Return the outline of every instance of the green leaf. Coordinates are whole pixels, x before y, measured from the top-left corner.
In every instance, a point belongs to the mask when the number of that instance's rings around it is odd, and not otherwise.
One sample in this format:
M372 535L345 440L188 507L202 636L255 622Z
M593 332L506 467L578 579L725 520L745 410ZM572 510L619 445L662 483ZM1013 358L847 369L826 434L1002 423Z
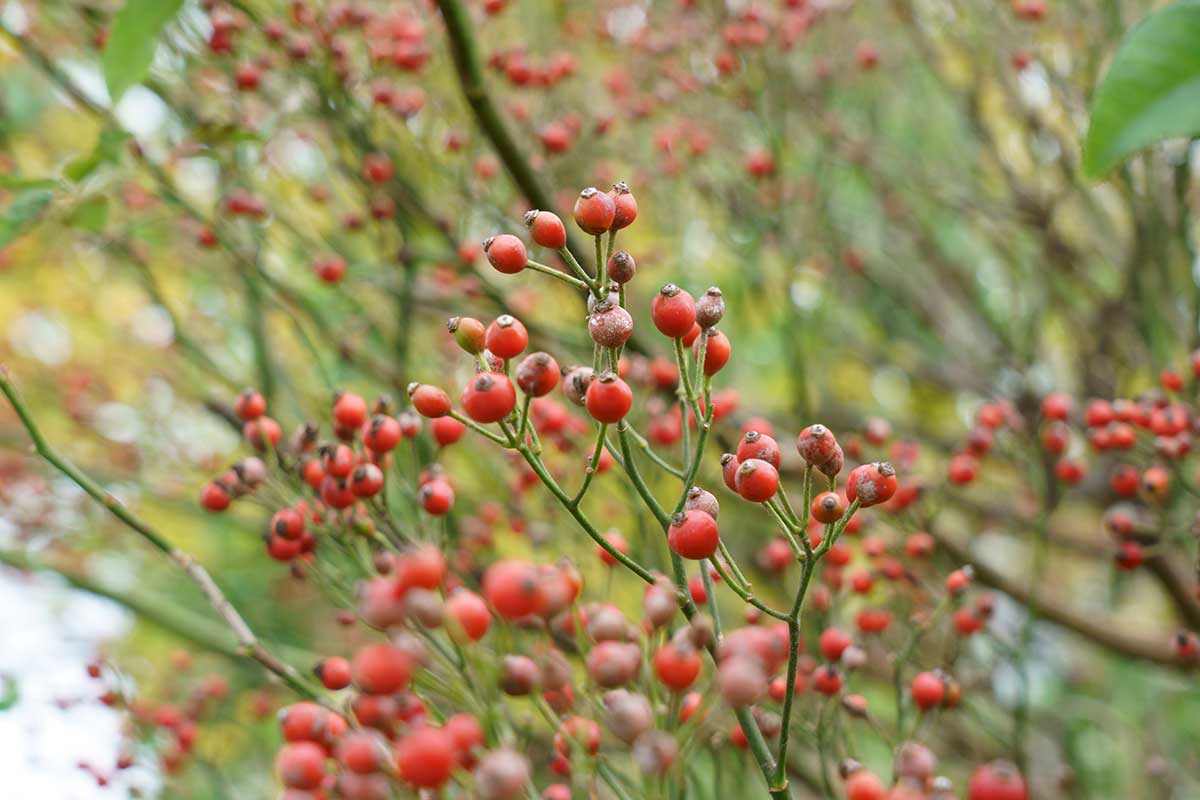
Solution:
M84 179L102 164L117 162L121 153L121 148L129 137L127 132L112 128L105 128L101 132L97 143L90 154L74 160L67 164L63 171L64 177L76 182Z
M55 180L47 178L31 178L14 175L6 175L0 175L0 189L15 190L38 189L49 189L55 187L57 183Z
M23 191L17 194L0 216L0 248L5 247L37 222L52 198L54 193L47 189L38 188Z
M102 196L93 196L83 201L74 208L67 219L68 224L73 227L92 232L102 231L108 219L109 204L107 199Z
M1190 136L1200 133L1200 0L1179 0L1150 16L1127 33L1093 98L1090 123L1083 149L1083 169L1091 178L1103 175L1132 152L1166 138Z
M127 0L115 17L103 56L103 72L112 102L116 103L126 90L144 79L152 62L158 37L165 25L174 18L183 4L183 0Z

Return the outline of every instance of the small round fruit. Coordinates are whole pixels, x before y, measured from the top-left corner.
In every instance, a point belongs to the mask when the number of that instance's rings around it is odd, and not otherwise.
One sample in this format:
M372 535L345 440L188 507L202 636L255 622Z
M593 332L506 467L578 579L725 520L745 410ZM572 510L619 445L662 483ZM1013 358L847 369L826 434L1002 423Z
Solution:
M511 359L521 354L528 345L528 334L526 328L520 321L508 314L500 315L486 330L485 342L487 349L494 355L502 359Z
M835 492L827 491L816 496L811 503L810 512L813 518L824 524L832 524L841 519L845 512L846 506L840 495Z
M705 375L710 377L720 371L728 362L731 356L731 344L728 338L721 332L714 328L704 331L701 335L706 338L703 363L703 371ZM699 342L696 343L695 348L699 348Z
M617 182L609 194L614 204L614 216L609 229L614 231L626 228L634 222L638 213L638 207L636 199L625 182Z
M893 496L897 487L895 470L889 462L876 462L862 465L852 470L847 479L846 494L850 502L857 500L862 507L868 507L885 502Z
M561 219L552 212L534 209L526 213L524 220L530 231L531 238L537 245L550 249L557 250L566 246L567 237L565 227Z
M582 190L574 206L573 212L576 223L585 232L592 235L599 235L608 231L611 227L615 217L616 209L615 204L611 196L593 187L589 187Z
M687 335L696 322L696 312L695 303L691 295L674 284L667 283L653 299L651 307L652 320L655 326L662 334L671 338L681 338Z
M395 750L397 772L402 780L416 787L433 789L441 786L448 781L456 763L454 742L444 730L425 725L412 730L401 739Z
M735 484L738 494L750 502L765 502L774 496L779 487L779 473L771 463L754 457L741 462L735 474Z
M506 274L515 274L521 272L525 267L528 260L527 251L524 243L516 236L509 234L500 234L486 240L483 244L483 248L489 262L497 271Z
M710 558L719 546L719 530L716 520L703 511L697 509L679 513L673 517L668 532L668 543L673 552L684 558L696 560Z
M542 397L551 392L557 386L560 379L561 371L559 366L555 359L547 353L539 351L528 355L518 364L515 370L515 376L517 384L524 393L533 397Z
M586 391L585 404L590 415L599 422L613 424L626 417L632 406L633 396L628 384L614 373L606 372L592 380Z
M508 377L504 373L494 372L484 372L476 375L470 382L464 391L461 400L463 409L472 420L486 424L500 421L511 413L516 404L516 391Z
M421 415L428 418L435 418L443 417L449 414L451 410L451 401L447 393L438 387L425 384L411 383L408 388L409 396L415 410Z

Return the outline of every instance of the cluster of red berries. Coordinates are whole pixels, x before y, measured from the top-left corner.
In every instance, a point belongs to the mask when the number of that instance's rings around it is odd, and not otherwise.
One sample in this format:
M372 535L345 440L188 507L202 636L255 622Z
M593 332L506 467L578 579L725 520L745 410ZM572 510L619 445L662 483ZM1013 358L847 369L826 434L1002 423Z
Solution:
M632 254L612 250L614 235L637 219L637 202L628 186L618 183L611 192L583 190L574 209L575 224L611 251L590 272L574 260L561 217L542 209L525 215L533 244L559 254L559 268L536 263L520 237L502 233L484 243L487 260L501 273L545 272L589 293L587 327L594 345L592 366L562 366L549 352L531 351L529 330L509 313L486 323L468 316L452 317L447 329L475 367L455 398L434 384L408 386L410 409L397 413L387 397L371 405L354 393L337 394L330 413L332 439L321 444L316 425L302 425L285 442L260 393L248 389L234 403L247 443L273 458L246 458L203 491L204 507L221 511L240 495L299 497L274 506L266 536L268 553L279 561L313 560L329 541L329 568L341 569L339 555L371 554L357 577L355 613L338 612L346 626L359 620L388 637L366 639L345 656L329 655L314 670L325 692L346 694L342 712L310 701L286 709L277 770L288 791L318 797L385 798L395 783L431 791L459 781L484 798L526 797L542 767L563 778L598 769L597 757L625 751L648 780L671 772L687 741L728 741L741 748L785 746L793 704L840 696L835 707L854 717L868 717L867 701L847 689L892 627L893 611L875 595L880 577L913 609L915 627L930 627L940 619L917 589L935 546L930 534L914 530L895 550L884 534L864 536L862 509L878 507L898 515L920 498L920 484L900 486L893 462L863 459L866 448L885 445L891 427L876 419L844 446L827 426L811 424L794 438L805 494L798 515L782 482L789 468L770 421L746 420L736 447L719 460L727 489L770 512L782 534L764 548L766 571L778 574L795 565L820 579L810 598L822 620L815 658L804 654L798 619L755 599L733 552L722 539L718 497L693 482L704 451L698 449L676 512L661 512L665 543L679 566L673 579L637 564L621 531L595 532L579 505L595 475L629 461L608 442L610 425L624 442L644 413L651 421L646 446L678 443L686 426L704 438L737 398L712 392L711 380L731 358L730 341L716 328L726 313L724 298L715 286L697 297L670 283L650 300L650 322L675 348L676 361L625 353L636 323L626 304L626 288L637 272ZM613 603L584 600L582 572L567 559L551 565L512 557L479 563L501 512L487 503L461 521L455 544L438 547L395 517L397 499L440 517L454 508L455 493L444 471L429 462L407 477L392 456L401 442L419 435L425 420L442 447L471 432L502 447L517 465L516 494L544 484L593 537L601 564L630 568L646 581L639 621ZM963 691L948 669L914 670L905 701L920 712L956 708ZM567 495L542 457L544 442L570 451L589 430L596 432L578 495ZM971 574L963 568L946 580L945 603L961 636L979 631L991 608L990 595L979 594L971 609L963 602ZM552 726L552 742L512 749L521 716L498 697L526 698ZM947 797L948 781L910 764L886 797ZM718 633L715 588L719 583L746 601L745 625ZM861 768L847 771L846 796L864 798L882 782ZM853 607L858 641L831 619L845 601ZM917 448L899 441L890 450L896 464L911 465ZM542 797L571 797L566 783L551 783ZM992 798L972 780L970 800ZM461 671L473 677L468 687L449 677ZM680 583L692 561L700 574ZM654 699L662 692L675 699L666 706Z

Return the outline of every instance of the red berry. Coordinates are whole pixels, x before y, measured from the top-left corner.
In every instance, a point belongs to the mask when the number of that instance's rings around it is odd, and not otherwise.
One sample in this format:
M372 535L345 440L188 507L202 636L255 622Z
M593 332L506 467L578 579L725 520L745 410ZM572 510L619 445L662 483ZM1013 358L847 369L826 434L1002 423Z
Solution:
M390 159L387 155L380 153L370 153L363 160L363 174L370 182L380 184L389 181L393 174L393 167Z
M831 695L835 694L840 691L842 684L842 679L840 674L836 668L832 665L826 665L816 670L813 676L813 686L816 691L822 694Z
M1014 765L1004 761L997 761L977 768L971 776L968 786L968 800L1027 800L1028 796L1025 783L1020 773Z
M556 751L564 758L569 758L573 749L579 749L590 755L596 754L599 749L601 733L599 725L595 721L582 717L574 716L569 718L563 723L555 737L554 743Z
M696 560L710 558L717 549L719 542L719 531L717 523L709 514L697 509L683 512L675 515L668 530L668 543L671 549L681 557Z
M484 372L476 375L464 390L461 400L463 409L472 420L481 423L491 423L500 421L511 413L516 404L516 391L506 374L495 372Z
M617 531L610 531L602 535L606 542L619 552L623 554L628 554L629 550L629 545L623 536ZM613 567L618 563L617 559L606 549L597 545L596 547L597 553L602 563L608 567Z
M612 225L615 217L616 210L614 201L608 194L604 193L593 187L588 187L582 191L576 201L573 211L575 220L578 226L585 232L592 235L599 235L608 231Z
M443 417L450 413L451 403L449 396L443 389L430 385L411 383L408 388L409 396L415 410L424 417L431 418Z
M565 247L567 238L565 227L561 219L553 212L537 210L530 210L525 216L525 223L529 227L531 237L536 244L549 249L558 250Z
M401 739L395 750L397 771L401 779L407 783L420 788L438 788L450 778L456 760L454 742L444 730L423 725L412 730Z
M418 499L423 509L428 513L435 516L440 516L448 513L453 506L455 496L453 488L450 483L442 479L436 479L423 484L418 491Z
M372 452L378 454L389 452L397 446L403 435L400 423L394 418L383 414L377 414L372 417L362 433L363 444Z
M222 511L228 508L231 502L231 498L229 492L224 485L216 481L210 481L203 489L201 495L201 504L207 511L214 512Z
M368 405L361 396L350 393L343 393L336 399L333 409L333 417L338 426L347 429L356 429L361 427L366 420L368 413Z
M505 314L500 316L488 326L485 339L487 349L494 355L502 359L509 359L514 358L524 351L528 344L528 334L524 325L518 320L510 315Z
M304 517L298 511L288 508L276 512L273 516L270 523L270 530L273 534L289 540L295 540L301 537L305 529Z
M529 563L517 560L506 560L494 564L488 568L483 577L483 594L499 614L506 619L516 619L539 613L545 606L547 601L537 569Z
M384 474L380 467L372 463L365 463L357 466L350 477L350 489L354 496L362 498L375 496L383 488L384 480Z
M922 711L927 711L941 704L945 693L946 685L942 678L932 672L927 671L918 674L913 680L911 686L911 692L914 703Z
M845 800L884 800L886 793L886 788L878 777L864 769L859 769L849 775L846 781L845 790Z
M387 643L375 643L363 646L354 654L351 665L351 670L354 683L363 692L369 694L392 694L407 687L415 667L411 654Z
M840 659L843 653L852 643L851 637L840 629L835 627L830 627L823 631L819 640L819 646L823 656L831 663Z
M692 685L701 671L702 661L699 652L687 642L677 644L669 640L655 654L653 662L655 674L662 683L673 691L680 692Z
M775 467L763 459L751 458L740 463L735 475L735 484L737 492L745 499L751 502L765 502L774 496L779 487L779 474Z
M606 348L617 348L623 346L633 333L633 320L628 311L619 305L606 301L596 304L588 319L588 328L589 334L595 343Z
M318 677L326 688L334 691L342 689L350 685L351 681L351 669L350 664L346 659L339 657L328 657L318 664L315 671Z
M289 788L311 790L319 787L325 775L325 750L313 742L301 741L287 744L279 752L276 758L276 769L283 784Z
M610 228L615 231L625 228L632 224L637 217L638 207L636 199L630 191L629 186L623 182L615 183L609 194L614 204L614 216Z
M525 357L516 367L515 374L517 384L525 394L534 397L542 397L551 392L558 384L561 373L560 367L553 357L544 352L535 352Z
M800 453L800 457L812 467L818 467L833 458L838 446L838 441L828 427L821 425L811 425L802 430L796 439L796 450Z
M502 234L487 239L483 244L483 248L489 262L497 271L507 274L515 274L521 272L525 267L528 259L525 244L516 236L509 234Z
M745 433L738 446L736 453L739 462L744 462L750 459L760 459L769 463L777 470L781 468L782 460L780 448L775 439L769 435L751 429Z
M846 506L840 495L835 492L827 491L816 496L810 506L810 512L813 518L822 523L829 524L836 522L841 519L845 512Z
M457 628L453 632L461 632L469 641L479 641L491 626L491 614L483 598L476 593L460 588L451 593L444 604L447 617L457 623Z
M877 462L861 465L853 470L847 478L846 492L848 501L853 502L857 499L861 507L868 507L885 502L891 498L896 491L897 485L894 468L888 462Z
M346 261L338 255L331 254L318 257L313 262L312 267L314 272L321 281L330 284L336 284L340 282L346 273Z
M467 430L465 424L449 416L445 416L433 420L431 428L435 441L441 446L445 447L460 440Z
M1064 421L1069 418L1073 405L1070 396L1064 393L1052 393L1044 398L1042 404L1042 414L1046 419Z
M235 411L240 418L247 421L259 418L266 412L266 402L264 397L259 391L247 388L240 393L235 404Z
M703 363L703 371L706 376L716 375L728 362L731 356L731 345L729 339L721 332L714 328L703 332L702 336L706 338ZM693 347L698 348L699 342Z
M651 309L653 324L663 334L672 338L681 338L687 335L696 324L696 310L694 301L691 295L674 284L669 283L663 286L652 302Z
M611 372L606 372L594 379L587 388L585 399L586 408L592 417L602 423L616 423L625 417L632 407L633 397L631 390L626 382Z

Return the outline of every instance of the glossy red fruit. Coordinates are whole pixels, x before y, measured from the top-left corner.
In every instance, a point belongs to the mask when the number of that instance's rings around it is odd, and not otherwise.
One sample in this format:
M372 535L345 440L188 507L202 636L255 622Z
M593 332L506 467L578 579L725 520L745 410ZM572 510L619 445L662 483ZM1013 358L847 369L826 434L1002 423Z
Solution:
M1028 800L1028 795L1026 785L1020 773L1014 765L1005 761L997 761L978 767L971 776L968 786L968 800Z
M220 512L228 508L231 502L230 494L223 484L216 481L209 481L202 490L200 500L202 507L206 510L212 512Z
M675 515L668 530L668 543L671 549L681 557L696 560L710 558L717 549L719 542L719 531L717 523L710 515L700 510L689 510Z
M673 691L678 692L685 690L695 682L701 670L702 660L699 652L689 644L668 641L656 653L653 660L655 674L662 683Z
M630 548L625 538L616 530L607 532L603 536L604 540L621 554L628 554ZM606 549L597 545L596 547L597 553L601 561L605 566L610 567L616 566L619 563L615 557Z
M681 338L687 335L696 323L696 313L695 302L691 295L674 284L668 283L662 287L653 299L651 307L652 321L661 334L673 338Z
M351 664L352 679L355 685L363 692L369 694L392 694L407 687L411 679L415 665L412 656L407 652L387 643L374 643L363 646L354 654Z
M744 462L750 459L760 459L768 462L778 471L781 467L782 461L781 452L778 444L772 436L751 429L743 435L735 452L739 462Z
M346 261L338 255L331 254L321 256L315 259L312 264L313 271L322 282L330 284L338 284L343 278L346 271Z
M829 695L837 694L841 690L842 684L842 677L834 665L826 665L816 670L813 674L813 686L816 691L822 694Z
M306 790L319 788L325 775L325 750L311 741L299 741L286 744L279 752L276 758L276 770L282 783L289 788Z
M630 190L628 184L619 181L613 187L609 194L614 204L614 215L610 229L615 231L626 228L634 222L638 214L638 207L636 199Z
M494 355L502 359L509 359L514 358L522 353L528 345L528 334L524 325L513 316L506 314L500 316L488 326L485 337L485 343L488 350Z
M264 396L256 390L247 388L240 393L235 403L235 411L240 418L246 421L257 419L266 413L267 407Z
M1041 409L1043 415L1046 419L1064 421L1068 419L1073 408L1073 402L1069 395L1062 393L1053 393L1046 396L1043 400Z
M381 153L370 153L363 159L363 175L372 183L381 184L390 180L393 175L393 166L389 157Z
M853 641L849 635L837 627L830 627L823 631L819 640L819 647L823 656L831 662L837 661Z
M504 560L491 565L484 574L482 585L484 596L500 616L512 620L540 613L547 603L547 599L538 570L531 564L518 560Z
M911 686L911 694L915 705L922 711L927 711L940 705L945 694L946 686L942 678L935 673L926 671L918 674L913 680Z
M607 232L611 227L614 220L616 211L615 204L611 196L593 187L588 187L582 191L577 199L573 210L574 218L578 226L585 232L592 235L597 235Z
M555 250L565 247L567 239L565 226L560 218L552 212L539 210L532 210L526 213L524 220L530 231L531 237L535 243L542 247Z
M291 540L297 540L303 535L305 528L305 523L303 515L290 508L279 510L273 515L269 526L272 533L283 538Z
M845 800L884 800L887 792L883 782L874 774L864 769L859 769L849 775L846 780L845 795Z
M779 473L773 465L762 459L752 458L740 462L735 475L735 486L739 495L751 502L765 502L774 496L779 487Z
M438 445L444 447L459 441L466 432L465 424L449 416L445 416L433 420L431 428L434 438Z
M515 274L521 272L525 268L528 258L525 244L516 236L509 234L501 234L485 240L483 248L489 263L498 271L505 274Z
M862 465L852 470L847 479L846 493L848 501L852 503L857 499L861 507L868 507L885 502L894 495L897 487L895 470L889 462L876 462Z
M352 678L350 663L345 658L337 657L329 657L320 662L315 669L316 675L326 688L334 691L342 689L350 685Z
M720 371L728 362L731 356L731 344L728 338L721 332L714 328L703 332L702 335L705 339L705 344L703 364L703 371L705 375L710 377ZM699 341L692 347L699 348Z
M726 486L732 491L737 492L736 481L736 472L740 464L735 454L727 453L722 455L720 462L723 480Z
M509 415L516 405L516 391L508 377L504 373L494 372L484 372L476 375L468 384L461 397L462 406L467 415L476 422L487 424L500 421Z
M470 641L477 641L485 635L491 625L491 614L484 599L476 593L461 588L452 592L446 600L445 609L447 618L455 623L455 626L447 626L452 635L460 634Z
M349 487L354 496L361 498L371 497L379 493L384 484L384 474L380 467L373 463L365 463L357 466L351 475L349 482Z
M544 352L536 352L528 355L518 364L514 372L517 384L525 394L534 397L542 397L551 392L559 383L561 372L559 365L553 357Z
M403 781L416 787L433 789L442 786L450 777L456 762L455 743L445 730L424 725L411 730L400 740L395 751L397 772Z
M554 743L555 749L562 757L569 758L573 751L581 751L594 756L599 750L601 733L599 725L593 720L578 716L572 716L563 723L555 737Z
M413 383L408 386L409 396L415 410L424 417L437 419L445 416L451 412L451 400L445 391L432 385Z
M841 519L846 509L846 504L837 492L827 491L816 496L810 506L810 515L819 522L826 524L834 523Z
M448 481L439 478L423 484L418 491L418 499L423 510L432 515L439 516L448 513L454 504L455 494L452 486Z
M606 372L592 380L586 391L585 398L585 405L590 415L599 422L612 424L618 422L626 416L632 407L633 397L631 389L626 382L611 372Z
M374 414L364 428L362 434L363 444L373 453L380 454L388 452L395 448L399 443L403 435L400 423L394 418L385 414Z

